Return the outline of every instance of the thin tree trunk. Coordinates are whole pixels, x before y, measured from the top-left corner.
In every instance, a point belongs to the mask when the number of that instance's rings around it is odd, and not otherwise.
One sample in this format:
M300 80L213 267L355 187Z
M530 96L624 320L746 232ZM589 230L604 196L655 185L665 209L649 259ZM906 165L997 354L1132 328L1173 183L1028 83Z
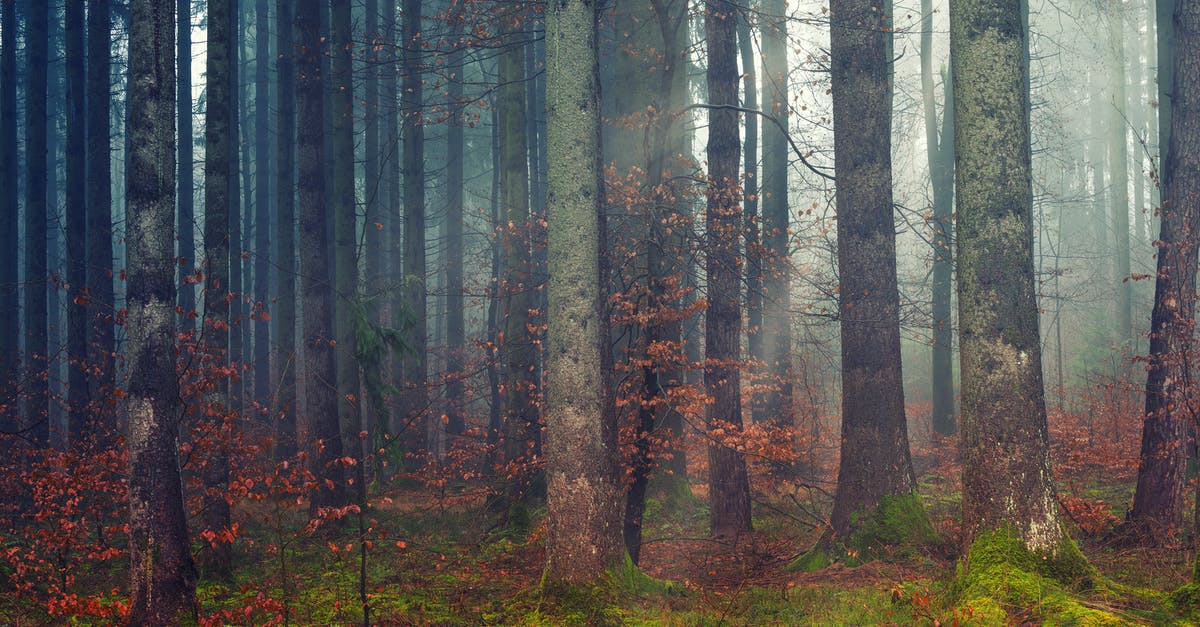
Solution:
M86 283L90 297L88 315L90 321L88 364L92 374L89 380L89 392L97 404L92 410L98 422L97 436L107 443L114 443L117 436L111 400L115 395L116 367L114 358L115 344L113 329L114 304L111 181L111 142L110 115L112 79L110 65L111 28L109 0L88 0L87 71L87 166L86 215L87 253Z
M4 0L0 7L0 78L0 402L6 407L0 414L0 428L10 433L17 428L16 398L18 391L19 304L18 293L18 173L16 73L16 0Z
M174 228L175 216L175 115L174 0L131 0L129 79L127 130L132 148L126 182L128 205L128 362L132 367L126 404L129 429L129 536L131 591L129 624L157 627L196 621L195 574L186 524L178 457L178 423L181 407L176 373Z
M620 527L616 419L612 390L607 308L603 281L607 271L602 261L604 233L600 132L596 7L588 0L568 0L549 4L547 16L547 121L548 205L551 209L548 237L549 291L546 388L547 414L546 455L548 486L548 527L544 584L552 591L556 586L595 582L619 564L623 554Z
M48 214L47 179L47 146L48 26L49 3L33 2L27 7L25 38L26 45L25 136L26 171L24 231L25 254L24 301L23 308L25 341L24 374L21 383L25 399L23 428L32 442L43 446L48 442L49 428L47 305L48 268L47 263Z
M204 265L205 289L203 334L215 366L229 365L230 348L238 342L230 334L231 302L238 296L231 286L232 272L232 206L236 201L236 183L230 182L236 175L230 164L235 158L233 126L233 91L237 88L233 82L234 42L232 23L236 0L209 0L206 54L207 104L205 131L205 180ZM218 534L229 527L231 511L225 495L229 480L229 451L222 434L235 425L231 414L230 378L217 374L218 380L213 392L207 396L202 416L210 435L208 459L201 472L205 490L203 524L206 530ZM229 543L220 541L205 545L201 557L201 568L206 578L228 580L232 574L231 547Z
M406 426L417 431L407 440L412 443L421 442L424 449L436 455L440 453L435 445L440 441L441 422L428 416L427 363L427 312L425 230L425 189L422 56L420 43L422 0L404 0L402 38L400 45L403 55L404 88L401 99L404 136L403 157L404 217L404 272L407 278L404 290L404 303L408 307L413 324L408 336L410 351L404 360L405 408L401 415Z
M706 427L708 431L710 530L714 537L735 536L751 530L749 483L745 459L735 446L743 424L740 394L740 334L741 330L739 240L742 234L742 222L739 201L739 139L737 114L731 107L737 106L736 30L737 26L737 6L729 0L722 0L709 6L704 17L709 59L707 72L709 101L713 107L709 111L708 161L709 165L706 223L708 307L705 322L705 386L713 401L709 406Z
M759 214L759 176L758 172L759 150L759 116L748 113L745 117L744 168L744 227L746 270L746 294L745 298L748 358L753 365L756 376L760 369L758 364L764 363L763 342L763 272L761 222ZM755 54L750 21L750 4L748 0L743 0L737 35L741 58L744 100L743 105L746 109L753 111L759 108L757 87L758 73L755 68ZM751 416L753 421L757 422L767 417L765 398L757 394L751 396Z
M791 344L791 282L788 179L789 149L787 136L783 130L789 128L787 9L787 0L762 0L763 57L765 86L764 104L780 125L764 125L763 142L762 221L764 252L762 257L764 305L762 340L764 355L779 391L768 396L765 409L772 422L782 426L790 426L794 423Z
M250 208L241 202L242 184L238 147L245 143L241 131L242 108L241 79L241 44L240 7L242 0L229 0L231 5L230 14L230 122L229 135L231 143L231 152L226 162L230 171L228 181L230 187L227 200L229 209L228 232L228 258L229 268L228 283L230 296L228 318L230 336L227 352L229 365L239 374L230 380L228 404L233 411L242 410L243 366L244 357L241 339L243 326L246 322L243 317L244 284L242 270L242 211Z
M191 0L177 0L177 45L178 85L177 89L178 193L178 246L180 259L179 270L182 279L193 273L196 266L194 228L194 177L192 99ZM190 281L182 280L179 292L179 304L182 311L180 318L182 331L194 330L195 326L191 315L196 309L195 289Z
M254 293L255 311L253 317L253 357L254 373L253 398L264 407L268 406L271 392L271 374L270 361L271 349L269 315L265 315L269 301L271 256L270 237L271 193L271 157L270 134L271 126L268 67L271 56L270 43L269 0L257 0L255 11L256 18L255 43L255 166Z
M86 115L84 30L85 26L84 0L68 0L66 6L67 147L66 152L66 237L68 301L67 316L69 442L76 443L91 433L89 406L90 402L86 369L87 359L86 216Z
M456 45L450 54L449 67L452 74L448 83L448 96L452 112L447 129L447 155L446 246L449 257L446 264L446 285L447 349L448 353L446 395L447 432L451 435L461 435L465 428L463 401L465 394L465 362L464 253L463 229L464 225L464 152L463 95L464 49ZM464 28L463 7L456 3L451 18L451 40L457 42L461 38Z
M295 62L297 50L293 42L293 0L276 0L277 72L278 77L276 115L278 134L278 162L276 172L278 207L275 248L277 305L275 316L277 337L276 341L274 377L278 382L274 411L278 421L276 429L276 459L288 459L297 452L297 399L296 384L297 354L295 340L297 304L296 300L295 217L295 149L296 115Z
M1124 37L1124 9L1122 0L1110 0L1109 15L1109 35L1114 57L1110 65L1109 86L1110 101L1106 104L1109 120L1109 140L1112 230L1116 249L1114 275L1117 288L1116 342L1123 347L1134 340L1132 326L1132 296L1133 284L1130 278L1131 267L1130 250L1128 181L1129 177L1127 139L1125 54Z

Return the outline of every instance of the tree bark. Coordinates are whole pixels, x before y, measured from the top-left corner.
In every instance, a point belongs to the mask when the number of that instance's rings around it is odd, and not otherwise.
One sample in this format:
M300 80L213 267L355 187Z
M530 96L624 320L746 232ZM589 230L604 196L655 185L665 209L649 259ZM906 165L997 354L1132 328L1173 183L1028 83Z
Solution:
M780 124L764 125L763 139L762 222L764 252L762 256L763 288L763 353L778 391L769 394L764 407L765 417L780 426L790 426L794 423L791 344L791 277L788 180L789 153L788 138L783 129L789 129L788 67L787 60L787 0L762 0L763 66L765 84L764 103L768 111Z
M748 113L745 117L744 167L744 196L743 201L746 268L746 327L748 358L756 375L761 375L762 369L759 364L764 364L763 339L763 264L762 221L759 215L759 116ZM753 111L759 108L757 85L759 76L755 68L755 56L750 19L750 1L743 0L737 33L743 81L744 108ZM755 393L751 398L751 417L755 423L766 418L766 398Z
M714 537L735 536L751 530L749 481L745 459L735 447L742 430L740 375L741 364L740 345L741 320L740 301L741 266L738 243L743 231L740 207L739 138L737 114L731 107L737 107L736 29L737 25L737 7L731 0L710 3L705 13L705 28L708 50L709 136L707 149L709 165L706 222L708 307L705 320L705 386L713 401L709 406L706 424L708 434L710 530Z
M18 388L19 349L18 242L19 229L18 188L18 167L16 74L16 0L4 0L0 7L0 74L0 402L5 406L0 412L0 428L7 432L14 432L18 426L17 398Z
M128 362L131 368L126 407L129 430L130 575L131 583L130 624L156 626L196 620L195 573L186 525L178 456L178 423L181 407L176 371L174 227L175 107L174 0L132 0L130 6L128 128L132 150L125 184L128 207Z
M272 160L270 138L271 125L268 69L271 57L270 44L269 0L257 0L255 8L256 21L255 42L255 168L254 282L253 286L255 313L251 322L254 339L253 346L253 398L264 407L269 406L271 390L271 374L270 361L271 349L269 315L266 315L270 288L270 270L272 266L271 243L271 178Z
M1194 93L1196 74L1200 69L1200 7L1184 2L1175 4L1170 30L1175 49L1160 53L1160 86L1165 68L1171 68L1170 128L1166 138L1162 177L1162 201L1154 303L1152 311L1145 408L1137 485L1128 519L1145 543L1151 544L1176 538L1183 524L1186 483L1186 446L1187 420L1196 418L1185 409L1193 405L1193 328L1197 267L1197 250L1200 246L1200 177L1196 168L1200 165L1200 136L1194 123L1200 113L1200 102Z
M66 246L67 260L66 277L68 288L67 325L68 375L67 397L69 414L68 437L72 445L91 433L89 405L90 401L87 377L87 353L86 218L86 115L84 28L85 16L84 0L68 0L66 4L66 87L67 137L66 160Z
M830 53L833 102L841 343L842 411L840 466L831 524L834 535L845 540L871 517L885 498L914 494L915 480L909 454L901 365L899 306L891 158L892 76L890 5L880 12L871 0L834 0L831 6L831 44Z
M26 45L25 136L26 171L24 231L25 265L23 310L25 341L24 372L21 383L24 395L24 430L31 441L40 446L48 443L49 425L48 345L47 324L48 310L47 219L49 210L47 193L47 116L49 3L33 2L27 7L25 38Z
M1060 518L1050 465L1033 263L1032 193L1028 93L1028 48L1021 0L952 0L950 7L952 73L954 80L956 181L957 188L960 349L962 388L963 524L967 543L983 531L1013 526L1030 550L1055 556L1067 538Z
M110 127L111 81L110 64L111 28L109 0L88 0L87 71L87 166L86 215L87 255L86 282L90 297L88 316L90 321L88 364L92 374L89 380L89 390L93 399L109 399L114 395L116 371L113 355L115 348L113 325L114 306L111 182L111 146ZM98 436L108 442L114 442L116 437L111 401L106 401L94 407Z
M465 429L464 409L463 405L466 389L464 378L466 342L464 296L464 151L465 147L463 117L463 77L465 58L463 46L455 46L450 54L449 65L452 74L448 83L448 96L452 112L448 124L446 223L448 259L446 264L447 366L446 402L447 432L451 435L461 435ZM463 8L456 4L451 17L451 40L458 42L463 33L464 23Z
M297 353L295 341L297 304L296 300L295 217L295 148L296 116L295 63L297 51L293 41L293 0L276 0L277 73L276 120L278 132L278 165L275 172L278 203L274 260L276 264L276 341L274 378L279 382L273 407L276 420L276 459L288 459L297 452L297 430L296 426L297 398L296 385Z
M548 528L544 585L595 583L622 560L615 408L610 377L611 357L601 248L605 239L601 161L596 6L588 0L556 0L547 6L547 143L549 228L548 232L549 294L546 377L547 427Z
M324 83L322 79L322 58L326 49L320 30L319 0L297 0L295 4L296 47L297 159L298 207L300 218L301 296L304 306L303 319L305 412L307 417L307 431L312 451L310 469L319 480L319 487L311 499L311 512L316 515L321 507L340 507L346 504L343 467L340 461L343 451L338 419L337 371L333 332L333 289L331 285L329 237L325 218L324 141Z
M934 433L944 436L953 435L956 431L954 399L954 375L952 363L953 333L951 316L953 257L953 190L954 176L953 135L954 122L953 97L950 73L943 70L943 101L941 131L939 136L935 97L932 42L933 16L932 0L922 0L922 28L920 46L922 93L928 165L933 193L933 213L931 238L933 255L931 309L932 364L931 371L932 424Z
M1129 177L1127 136L1129 123L1126 114L1126 88L1124 30L1124 8L1122 0L1110 0L1108 11L1110 43L1113 47L1113 58L1110 65L1109 86L1110 99L1106 107L1109 119L1109 140L1112 230L1114 239L1115 255L1114 277L1117 289L1115 340L1119 346L1126 346L1134 341L1132 322L1133 281L1129 278L1131 273L1128 181Z
M180 283L179 298L181 328L185 331L196 329L191 315L196 309L195 289L192 284L181 280L193 273L196 266L194 228L194 177L192 99L191 0L177 0L177 56L178 74L177 79L178 201L178 237Z
M437 455L436 447L429 446L440 440L441 422L428 416L427 363L427 312L425 229L425 188L422 59L420 40L422 0L404 0L401 48L403 55L403 90L401 98L401 113L403 117L404 271L405 276L404 301L413 322L408 337L409 352L403 361L404 393L404 411L399 414L407 428L417 430L407 441L421 444L411 448L423 448Z
M232 22L235 0L208 0L207 41L206 51L207 103L205 130L205 180L204 263L205 268L204 337L212 363L205 366L212 368L229 366L231 300L237 299L237 293L231 293L231 204L236 201L236 184L230 180L237 175L230 165L236 154L231 130L234 111L232 107L234 43ZM214 389L206 396L201 414L212 436L208 462L201 471L205 489L203 524L206 530L219 534L230 525L230 507L224 495L229 479L229 453L224 439L216 435L232 427L229 377L218 372L204 374L218 377ZM229 543L219 541L214 545L205 545L201 558L202 571L207 578L228 580L232 575L231 548Z

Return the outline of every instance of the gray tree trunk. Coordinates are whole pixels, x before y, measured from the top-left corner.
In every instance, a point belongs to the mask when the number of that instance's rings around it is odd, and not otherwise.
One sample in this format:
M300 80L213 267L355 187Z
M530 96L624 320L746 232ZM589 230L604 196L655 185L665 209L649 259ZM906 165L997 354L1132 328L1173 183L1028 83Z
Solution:
M115 342L113 328L114 303L111 180L111 144L110 115L112 78L110 64L111 28L109 0L88 0L87 71L87 176L86 207L87 258L86 281L90 297L88 316L90 320L88 364L92 371L88 386L91 396L96 399L112 397L116 387ZM115 442L117 434L111 406L105 402L95 407L98 435L106 443Z
M295 217L295 135L296 129L295 70L296 48L293 42L293 0L276 0L277 80L276 122L278 131L278 162L275 174L278 202L274 259L276 264L276 345L273 378L278 381L277 395L273 404L276 429L276 459L288 459L297 452L296 416L297 412L296 371L298 366L295 340L297 304L296 300Z
M255 200L253 301L255 305L255 312L251 321L253 336L253 399L265 407L269 406L271 383L270 355L271 349L269 316L259 315L267 311L270 287L270 270L272 266L270 217L271 211L272 156L270 148L271 112L269 92L270 88L268 69L271 57L270 42L269 0L257 0L255 7L255 168Z
M43 445L48 442L49 430L48 342L47 328L48 306L48 255L47 246L48 230L47 163L47 148L48 28L49 3L33 2L26 8L25 139L26 170L24 230L25 264L23 311L25 340L24 373L21 381L24 397L24 429L32 442Z
M181 411L176 365L174 229L175 216L175 115L174 0L132 0L130 4L129 72L127 132L130 136L130 169L126 174L128 265L128 338L127 361L131 368L128 394L125 401L128 422L131 598L129 624L157 627L196 621L195 583L197 579L186 525L178 453L178 422Z
M410 448L423 448L437 454L436 446L430 448L440 440L441 423L426 411L428 402L427 377L427 313L425 226L425 192L422 51L419 36L421 30L422 0L404 0L401 48L403 55L404 86L401 101L404 139L403 152L404 234L404 272L406 279L403 302L409 310L413 324L407 339L411 350L403 361L404 395L403 428L410 429Z
M547 143L549 228L548 232L549 294L546 376L547 427L545 452L548 484L548 529L544 583L551 585L595 582L620 563L623 553L620 522L616 419L610 372L611 362L601 243L605 242L601 158L596 6L590 0L566 0L550 3L547 14Z
M86 369L87 359L86 219L86 114L84 29L85 25L84 0L69 0L66 4L66 88L67 136L66 159L66 212L65 221L67 265L66 277L68 288L67 323L68 377L67 395L69 416L68 429L69 441L73 444L91 433L89 405L90 401Z
M7 407L0 415L0 428L10 432L18 428L16 404L19 359L18 354L19 341L18 250L19 221L18 196L18 167L16 74L16 0L4 0L0 7L0 78L0 401Z

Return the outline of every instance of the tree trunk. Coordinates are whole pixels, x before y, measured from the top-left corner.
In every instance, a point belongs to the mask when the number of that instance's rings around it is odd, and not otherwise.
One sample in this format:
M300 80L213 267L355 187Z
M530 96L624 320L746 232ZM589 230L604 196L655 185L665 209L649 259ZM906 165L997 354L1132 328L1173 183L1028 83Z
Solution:
M764 306L762 339L764 355L778 391L769 394L764 410L768 419L781 426L793 425L793 389L792 380L790 286L791 276L788 185L789 148L787 136L783 130L789 128L787 9L787 0L762 0L763 64L765 84L764 105L780 125L764 125L763 142L762 223L764 252L762 256Z
M175 115L174 0L131 0L127 126L132 149L126 183L128 205L128 362L131 366L129 390L125 403L128 413L131 596L129 624L163 626L196 621L195 572L186 525L178 453L178 421L181 410L176 365L174 229L175 216Z
M931 305L932 321L932 359L931 376L932 424L934 433L944 436L953 435L956 431L954 412L954 376L952 362L953 337L951 316L953 257L953 193L954 171L953 142L953 97L950 74L943 70L943 118L939 137L935 97L932 42L933 16L932 0L922 0L922 28L920 44L922 92L928 164L933 194L933 214L931 239L933 260Z
M1117 290L1115 339L1118 346L1127 347L1134 339L1132 325L1132 307L1133 283L1130 278L1131 268L1130 250L1128 181L1129 177L1127 140L1128 122L1126 115L1126 89L1124 31L1124 8L1122 0L1110 0L1109 13L1109 41L1114 48L1109 77L1109 102L1105 104L1109 119L1109 141L1112 227L1116 255L1114 272Z
M1186 483L1186 436L1192 390L1193 329L1197 267L1196 251L1200 246L1200 207L1196 206L1200 188L1200 138L1195 123L1200 107L1192 84L1200 67L1200 7L1186 2L1176 4L1170 29L1175 49L1162 52L1160 39L1160 87L1170 67L1170 128L1166 136L1162 178L1162 203L1154 303L1152 312L1144 420L1137 485L1129 520L1147 544L1172 540L1182 528Z
M297 398L296 385L297 353L295 341L297 303L296 299L295 218L295 147L296 117L295 62L297 50L293 42L293 0L276 0L277 69L278 81L277 88L276 121L278 132L278 162L276 172L278 206L274 260L276 264L276 341L274 379L278 381L277 393L273 407L276 420L276 459L288 459L297 452L297 430L296 426Z
M705 387L713 400L708 409L706 428L708 432L710 528L713 537L734 536L751 530L749 481L745 459L735 447L742 430L740 333L741 329L739 240L742 234L742 222L739 201L739 138L737 112L730 107L737 107L736 31L738 18L736 5L729 0L722 0L710 6L704 15L708 52L709 134L707 150L709 166L706 221L708 307L705 322Z
M959 310L962 390L963 524L967 543L981 532L1013 526L1029 549L1048 555L1057 554L1066 538L1059 514L1050 466L1033 263L1032 193L1028 95L1028 49L1021 0L951 0L950 29L955 115L955 143L958 229Z
M464 49L456 45L450 54L449 65L452 74L448 83L448 96L452 110L447 129L447 175L446 224L448 260L446 264L447 366L446 402L447 432L452 435L461 435L465 429L464 415L466 338L465 332L464 285L464 156L463 93ZM451 41L459 41L463 33L464 19L461 6L456 5L456 12L451 15Z
M501 362L501 381L504 392L504 462L510 469L505 478L505 499L510 507L526 500L532 473L527 470L534 454L530 446L538 429L532 377L535 364L535 347L528 331L533 286L530 261L529 228L529 181L525 122L524 49L528 44L522 33L522 19L510 14L505 21L507 39L500 60L500 137L503 215L499 230L503 256L500 290L502 326L498 344Z
M16 0L4 0L0 7L0 74L0 401L5 407L0 413L0 429L9 432L15 431L18 426L17 414L19 325L18 274L18 167L16 74Z
M833 534L844 541L872 518L887 498L913 495L915 483L909 452L903 390L891 159L892 75L892 33L886 17L891 15L890 5L881 12L870 0L833 0L830 53L833 105L837 212L837 241L839 276L839 315L841 334L842 416L840 465L831 523Z
M84 0L68 0L66 6L66 84L67 137L66 160L66 277L68 288L67 325L68 375L67 399L69 412L68 437L72 444L91 434L89 406L90 402L86 368L87 360L86 217L86 115L84 30L85 14Z
M88 315L90 321L88 365L92 373L88 383L92 399L110 399L115 397L116 366L114 358L115 344L113 329L114 303L111 180L111 134L110 127L111 83L112 79L110 65L111 28L109 0L89 0L88 7L87 63L87 166L86 215L87 253L86 283L90 296ZM112 401L106 400L92 408L98 423L97 436L110 445L117 437Z
M351 28L351 0L333 0L331 17L333 108L330 112L333 130L330 167L334 169L331 209L333 213L335 246L334 273L334 313L337 342L337 367L338 421L341 426L344 449L360 447L359 433L361 428L359 364L356 357L355 309L358 299L357 225L357 208L355 186L353 57L354 51Z
M257 0L255 10L256 19L255 42L255 188L254 269L254 295L255 311L252 317L253 343L253 399L265 408L269 406L271 383L270 357L271 349L269 315L265 315L269 301L271 257L270 237L271 193L271 156L270 135L271 125L268 68L271 57L270 44L269 0Z
M231 206L236 200L236 184L230 180L237 175L230 165L235 157L232 128L235 111L232 107L234 44L232 22L235 0L209 0L206 55L207 103L205 130L205 203L204 242L205 287L203 336L212 361L208 368L227 367L230 347L238 342L230 337L231 302L237 297L231 286L232 257ZM205 529L218 534L230 525L230 507L224 495L229 479L229 452L223 438L214 436L208 444L212 448L201 472L205 489L203 524ZM215 372L203 374L218 377L215 389L206 397L201 415L212 435L224 433L236 423L231 416L230 382L228 377ZM218 541L215 545L205 544L201 558L201 566L205 577L227 581L232 575L231 544Z
M47 304L48 269L47 262L48 215L47 178L47 149L48 25L49 3L33 2L27 7L25 38L26 45L25 138L26 169L24 237L25 251L24 303L23 307L25 342L24 375L21 383L25 399L23 428L31 441L40 446L48 443L49 427Z
M320 30L320 0L297 0L295 4L296 46L297 159L298 207L300 216L301 296L304 305L303 320L305 410L311 453L310 469L319 480L320 486L311 498L311 512L316 515L321 507L340 507L346 503L343 466L340 461L343 451L338 419L336 360L333 332L333 289L331 285L328 232L325 217L324 83L322 79L322 58L326 50Z
M408 343L411 350L404 360L405 410L400 414L407 428L416 430L408 440L436 455L440 452L432 445L440 441L441 422L427 415L427 312L425 229L425 189L422 56L420 41L422 0L404 0L401 49L403 53L404 86L401 101L404 137L403 154L404 218L404 273L406 277L403 300L409 311L413 325L409 332Z
M551 587L596 582L620 563L623 555L620 526L616 420L610 373L611 362L602 252L605 233L601 161L596 6L588 0L566 0L549 4L547 15L547 143L549 228L548 232L549 296L546 375L548 512L547 559L543 582Z
M758 173L759 147L759 115L747 114L745 118L744 167L744 227L746 270L746 289L745 306L746 310L748 359L757 378L763 371L760 365L764 363L763 340L763 273L761 223L759 212L759 177ZM755 68L756 57L751 32L749 0L743 0L739 18L737 35L741 59L741 68L744 86L744 108L753 111L759 108L757 88L758 74ZM752 421L758 422L767 418L766 399L761 395L755 394L750 396Z
M179 267L180 277L179 303L182 313L180 317L182 331L195 330L195 325L191 316L196 307L195 289L191 283L181 280L193 273L197 266L195 257L194 216L194 177L192 99L191 0L177 0L177 46L178 84L177 88L178 194L178 245L180 261Z

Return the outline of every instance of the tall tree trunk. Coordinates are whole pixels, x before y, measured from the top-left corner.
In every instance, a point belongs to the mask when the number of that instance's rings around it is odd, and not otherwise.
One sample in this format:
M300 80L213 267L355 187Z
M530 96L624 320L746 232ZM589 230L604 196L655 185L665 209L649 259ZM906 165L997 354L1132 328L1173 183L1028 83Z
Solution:
M116 368L114 356L115 344L113 329L114 304L111 181L111 144L110 115L112 78L110 64L111 28L109 0L88 0L87 71L87 166L86 215L87 255L86 282L90 297L88 316L90 320L88 365L92 373L89 379L89 392L98 402L93 411L99 423L98 436L108 443L115 442L117 434L110 401L115 395Z
M238 147L245 143L241 131L241 44L240 7L242 0L229 0L231 4L230 15L230 130L231 151L227 162L230 172L228 180L230 187L227 200L229 209L228 234L228 258L229 268L228 283L230 296L228 318L230 336L227 352L229 365L239 374L230 380L228 405L235 411L242 410L243 366L244 356L241 343L242 327L246 322L243 316L244 285L242 270L242 211L250 209L241 202L242 184Z
M465 428L463 400L465 395L465 352L466 348L464 294L464 167L463 80L465 57L463 47L456 45L450 54L449 65L452 73L448 85L448 96L452 113L447 128L448 148L447 152L446 245L449 257L446 263L447 367L446 401L447 430L450 435L461 435ZM464 28L463 7L456 2L451 15L451 41L460 41Z
M547 123L548 205L551 209L548 237L549 290L546 378L547 423L546 452L548 487L548 529L544 585L593 583L619 564L623 555L618 504L621 491L616 467L617 443L615 407L610 376L611 358L601 247L606 240L604 231L598 84L597 9L589 0L564 0L547 6Z
M1033 263L1032 197L1028 81L1028 48L1021 0L951 0L950 29L955 115L955 138L958 244L960 351L962 390L963 521L967 542L982 532L1013 526L1029 549L1048 555L1056 555L1065 539L1050 468Z
M337 344L338 421L341 426L344 448L360 446L358 435L361 428L359 364L357 360L354 312L358 298L357 227L357 208L355 186L353 57L354 49L351 28L351 0L333 0L331 18L333 108L328 114L332 116L333 131L330 166L334 169L331 209L333 213L335 246L334 273L334 314Z
M276 418L276 459L288 459L297 452L297 430L296 426L297 400L296 384L297 354L295 339L297 303L296 299L295 216L295 149L296 115L295 62L297 50L293 42L293 0L276 0L277 78L276 127L278 131L278 164L275 172L278 203L274 260L276 264L276 341L274 379L278 381L277 394L273 406Z
M708 307L705 320L705 345L706 351L705 386L713 401L709 406L706 426L708 432L710 527L713 536L735 536L751 530L750 495L746 461L733 442L740 434L743 422L740 394L740 337L741 327L740 294L741 268L738 243L742 234L739 163L740 145L736 110L737 100L736 36L737 7L731 0L722 0L710 5L705 15L705 30L708 48L709 137L707 149L709 166L706 221Z
M914 496L915 479L909 454L901 364L899 305L891 160L892 76L892 38L890 1L881 12L871 0L834 0L831 6L830 51L834 129L841 344L842 410L840 469L831 522L832 533L843 541L869 521L887 499Z
M1111 0L1108 12L1110 42L1113 47L1113 57L1108 78L1110 99L1106 107L1109 119L1109 140L1112 229L1116 256L1114 272L1117 288L1117 303L1115 339L1119 345L1125 346L1134 341L1132 326L1132 305L1133 283L1130 277L1131 267L1129 225L1129 200L1128 183L1129 177L1127 140L1128 124L1126 101L1126 87L1124 31L1124 6L1122 0Z
M1200 244L1200 209L1197 205L1200 183L1196 168L1200 161L1200 141L1194 125L1200 106L1194 93L1187 93L1200 67L1200 9L1184 1L1174 6L1167 37L1163 37L1165 23L1160 21L1159 85L1168 84L1170 108L1159 113L1171 121L1160 142L1162 152L1162 202L1154 302L1152 310L1145 406L1137 485L1129 518L1143 543L1152 544L1175 539L1183 524L1186 483L1188 399L1193 373L1193 329L1197 267L1196 251ZM1176 49L1163 51L1162 46L1174 44Z
M130 625L164 626L196 621L195 572L186 525L178 456L178 422L181 406L176 372L174 227L175 217L175 115L174 0L132 0L130 4L129 73L127 130L132 149L126 180L128 207L128 362L131 366L129 390L125 402L129 427L129 538L131 586Z
M4 0L0 7L0 78L0 403L5 406L0 412L0 429L11 432L17 428L16 398L18 393L19 302L18 297L18 167L16 74L16 0Z
M233 65L235 57L232 23L236 0L209 0L206 55L207 103L205 130L205 182L204 263L205 267L204 336L216 365L227 366L230 349L238 341L230 336L231 302L238 298L231 285L233 251L237 248L233 240L231 207L236 201L236 184L230 180L236 176L231 164L236 157L232 128L235 111L233 107ZM231 416L230 380L218 374L219 379L212 393L206 399L203 415L212 436L210 458L202 469L205 491L203 522L206 530L218 534L230 525L230 507L224 495L229 479L229 452L224 439L215 435L225 432L236 423ZM231 545L225 541L204 547L201 559L202 571L207 578L226 580L231 576Z
M416 430L408 442L423 442L425 449L436 455L440 451L428 445L440 442L441 422L428 416L427 363L427 312L425 230L425 190L422 57L420 44L422 0L404 0L401 48L403 55L404 86L401 101L404 137L403 154L404 218L404 273L406 277L404 300L413 322L408 338L410 351L404 360L405 410L400 414L407 428Z
M381 153L380 111L383 107L379 95L379 75L381 67L394 73L394 66L380 64L379 53L387 43L382 39L379 24L379 0L366 0L364 8L365 16L365 40L370 43L364 54L364 136L363 140L364 148L364 272L362 290L366 320L375 325L384 325L381 287L387 283L387 257L385 224L388 220L381 210L387 204L382 163L389 157ZM363 387L369 401L362 405L364 411L363 428L368 437L359 443L359 450L370 451L381 420L386 420L383 387L384 378L381 364L362 367Z
M499 229L503 257L500 289L502 326L498 344L501 362L501 381L504 392L504 461L512 468L527 468L534 454L530 446L538 429L532 377L535 364L534 344L528 330L533 287L530 260L529 229L529 181L526 137L524 49L528 43L523 35L524 19L510 13L505 20L505 48L500 57L500 137L503 215ZM531 473L522 471L506 478L505 500L510 507L526 500Z
M66 248L67 260L66 277L69 293L67 312L68 384L67 392L69 416L68 435L70 442L77 442L91 432L88 407L90 401L86 369L87 361L86 218L86 117L84 28L85 16L84 0L68 0L66 6L67 147L66 152Z
M764 305L762 340L764 355L779 391L769 395L764 410L774 423L785 426L793 425L793 400L791 342L791 279L788 177L789 152L788 139L784 129L789 128L787 13L787 0L762 0L763 64L765 84L764 104L780 125L764 125L763 149L762 218L764 253L762 257Z
M333 288L331 284L328 232L325 215L324 83L322 79L322 58L326 49L322 39L319 13L322 3L318 0L296 0L295 5L296 47L297 161L298 203L300 221L301 279L301 297L304 305L303 322L305 410L312 452L310 469L320 480L320 486L310 499L313 514L321 507L339 507L346 503L343 468L340 461L343 451L338 419L336 364L333 330Z
M48 442L49 428L47 305L48 270L47 263L48 214L47 181L47 125L48 29L49 3L33 2L27 7L25 38L26 45L25 138L26 169L24 237L25 250L24 305L25 358L23 379L25 423L23 427L32 442L43 445Z
M183 277L193 274L196 266L194 228L194 177L192 99L191 0L177 0L177 46L178 84L177 88L178 192L178 245L180 261L179 270ZM195 289L191 282L181 281L182 286L179 292L179 303L182 313L180 319L183 330L193 330L195 326L191 315L196 306Z
M745 117L744 168L744 227L746 270L746 291L745 304L746 312L748 357L757 374L758 364L764 362L763 343L763 275L761 221L759 214L759 177L758 172L759 150L759 116L748 113ZM743 107L752 111L759 109L757 85L756 57L749 18L751 9L749 0L742 0L737 33L744 89ZM751 396L751 418L756 422L767 418L765 398L757 394Z
M931 310L932 316L932 359L931 376L932 424L934 433L945 436L956 432L954 413L954 376L952 362L953 339L951 314L953 258L953 183L954 175L953 138L953 97L950 74L943 71L943 113L940 137L936 110L932 44L933 24L932 0L922 0L922 27L920 44L922 93L927 151L927 159L933 193L933 214L931 239L933 256Z
M271 392L271 374L270 361L271 349L269 316L265 315L269 299L272 258L270 245L271 233L271 166L272 160L270 140L271 125L268 69L271 56L270 43L269 0L257 0L255 10L256 19L255 40L255 166L254 291L255 312L252 318L254 340L253 347L254 382L253 398L264 407L268 405Z

